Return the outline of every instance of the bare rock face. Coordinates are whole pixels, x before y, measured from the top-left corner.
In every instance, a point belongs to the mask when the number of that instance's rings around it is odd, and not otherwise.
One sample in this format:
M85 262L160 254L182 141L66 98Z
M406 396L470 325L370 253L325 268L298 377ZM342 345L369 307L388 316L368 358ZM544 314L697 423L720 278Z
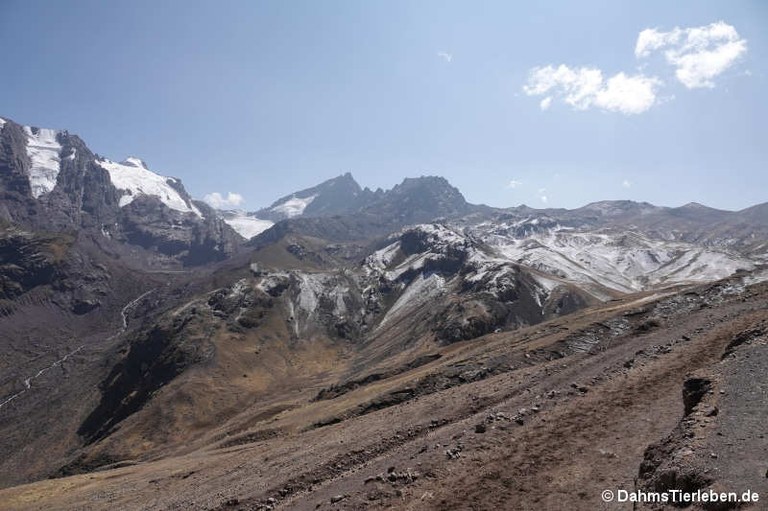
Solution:
M49 284L53 281L56 269L54 255L41 241L30 234L19 232L7 232L0 240L0 299L11 300L40 285ZM62 240L65 244L67 240Z
M49 300L66 310L77 315L85 314L99 307L103 296L107 294L110 277L108 271L75 248L76 236L72 234L34 233L9 228L0 231L0 298L5 314L12 314L19 304L19 299L26 295L34 296L36 300Z
M237 250L240 238L203 203L196 203L197 208L208 213L202 218L169 209L152 197L142 196L134 200L122 209L115 236L123 239L127 242L178 259L187 267L222 260Z
M26 137L20 126L11 122L6 122L0 131L0 183L4 203L8 201L13 205L17 204L25 197L31 195L31 187L27 176L30 162L26 152ZM4 218L12 218L11 214L18 208L3 206Z
M42 132L37 128L24 127L7 120L0 130L0 219L35 230L58 231L79 231L94 238L103 237L141 247L188 266L221 260L234 253L240 243L238 235L209 208L201 203L194 203L179 180L167 178L164 184L188 206L188 211L179 211L172 208L159 196L118 188L99 156L92 153L80 138L65 131L46 130L46 146L38 147L36 137ZM129 174L132 169L163 180L147 169L144 163L136 164L132 161L121 169ZM130 195L130 202L124 203L126 193Z

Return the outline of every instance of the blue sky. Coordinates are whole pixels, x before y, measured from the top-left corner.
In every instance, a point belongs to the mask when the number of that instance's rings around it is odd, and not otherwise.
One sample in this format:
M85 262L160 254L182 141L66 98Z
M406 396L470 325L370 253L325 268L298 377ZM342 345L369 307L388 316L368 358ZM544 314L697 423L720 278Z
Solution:
M575 207L601 199L633 199L673 206L695 201L728 210L768 201L767 88L768 2L636 1L531 2L359 1L126 2L3 0L0 4L0 46L5 49L0 92L0 115L24 124L65 129L80 135L95 152L117 161L135 154L157 172L180 177L193 196L234 192L245 198L239 207L254 210L286 194L348 171L364 186L389 188L407 176L444 175L472 202L496 206ZM646 44L638 47L638 35L648 28Z

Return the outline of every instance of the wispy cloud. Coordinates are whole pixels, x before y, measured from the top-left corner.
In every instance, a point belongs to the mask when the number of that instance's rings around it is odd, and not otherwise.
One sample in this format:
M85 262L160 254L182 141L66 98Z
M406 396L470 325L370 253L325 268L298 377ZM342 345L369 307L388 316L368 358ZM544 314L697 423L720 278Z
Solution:
M568 105L578 110L585 110L595 107L608 111L635 114L645 112L656 103L656 92L661 83L659 79L642 75L628 76L622 72L604 80L602 70L595 68L571 68L565 65L555 67L549 65L531 70L528 81L523 90L527 95L546 95L540 105L543 111L548 109L554 98L558 98Z
M626 179L622 182L622 187L627 189L632 187L633 183L630 181Z
M707 87L711 88L715 86L713 79L728 69L747 52L747 41L740 36L734 27L722 21L708 25L692 28L678 28L665 32L654 28L641 31L638 37L634 54L638 58L646 58L659 51L663 51L666 62L676 67L675 76L688 89Z
M217 209L233 208L238 206L245 200L240 194L232 192L228 192L226 197L222 196L219 192L213 192L204 196L203 200L211 206Z
M513 179L509 181L506 188L513 189L517 188L523 184L522 182L514 179Z
M548 202L548 198L546 194L546 188L539 188L538 191L540 201L545 204Z
M527 82L523 87L523 92L529 96L544 96L539 105L542 110L548 110L556 99L576 110L587 110L593 108L630 115L646 112L655 105L669 101L673 96L659 98L659 91L665 84L661 78L642 73L630 74L621 71L607 77L601 69L594 67L575 67L562 64L556 67L552 65L536 67L530 70ZM721 74L741 58L747 51L746 42L731 25L721 21L709 25L692 28L678 28L665 32L654 29L646 29L639 33L634 52L636 59L644 59L658 52L663 52L666 62L675 67L675 78L688 88L714 87L713 79Z
M437 56L442 59L446 62L451 63L453 59L453 54L443 51L439 51L438 53L437 51Z

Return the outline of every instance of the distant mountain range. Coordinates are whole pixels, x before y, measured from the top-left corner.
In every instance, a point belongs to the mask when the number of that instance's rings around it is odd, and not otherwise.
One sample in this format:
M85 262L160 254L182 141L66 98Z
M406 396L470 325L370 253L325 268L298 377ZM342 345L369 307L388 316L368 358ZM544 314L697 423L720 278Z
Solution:
M0 486L183 455L194 449L219 449L245 434L243 443L272 439L335 424L413 398L421 391L410 387L349 405L333 401L333 415L320 404L375 381L385 381L457 352L449 347L462 342L479 342L622 300L651 300L725 278L741 279L740 287L765 279L768 262L768 203L731 213L692 203L676 209L631 201L602 201L576 209L495 208L468 203L459 191L440 176L411 177L389 190L369 190L346 174L289 195L256 212L218 211L190 197L179 179L162 176L137 157L115 163L91 151L81 139L67 132L27 127L6 119L0 120L0 439ZM422 383L434 391L487 378L493 371L513 371L512 366L489 351L471 370L458 364ZM532 346L514 366L522 367L529 358L556 359L561 351L542 353ZM284 414L296 422L275 430L269 421ZM47 453L44 458L28 464L31 451Z
M750 239L759 239L768 220L768 203L735 212L718 210L694 203L678 208L668 208L629 201L606 201L594 203L575 210L535 209L522 206L503 209L469 204L457 189L441 177L408 178L389 191L362 188L349 173L278 199L270 206L255 212L217 211L190 197L180 180L155 173L140 159L131 156L120 162L113 162L94 153L78 137L67 132L19 125L9 119L0 120L0 217L15 224L51 230L77 229L144 248L186 264L200 264L223 259L234 253L241 242L235 233L248 240L282 221L354 216L380 234L408 225L444 219L464 224L495 219L537 220L540 224L578 229L615 228L638 230L657 238L702 243L711 246L728 246L760 252L764 246L751 244Z

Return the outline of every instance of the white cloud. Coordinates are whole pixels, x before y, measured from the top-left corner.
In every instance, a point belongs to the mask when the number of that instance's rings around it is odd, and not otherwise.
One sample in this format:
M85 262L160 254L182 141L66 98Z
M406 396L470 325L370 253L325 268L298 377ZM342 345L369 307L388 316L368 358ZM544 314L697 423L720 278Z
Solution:
M646 65L642 64L638 73L633 75L620 72L606 78L601 69L593 67L572 67L562 64L556 67L550 65L531 69L523 91L529 96L544 96L539 105L542 110L548 110L556 98L578 111L593 108L630 115L643 113L655 105L671 100L674 96L658 97L658 92L663 84L661 79L643 74ZM644 59L658 52L662 52L667 63L675 67L675 78L689 89L715 86L714 79L732 66L747 52L747 41L740 36L733 26L720 21L706 26L690 28L676 28L666 32L651 28L641 31L638 35L634 52L636 59Z
M239 193L228 192L226 197L223 197L219 192L214 192L204 196L203 200L211 206L217 209L233 208L238 206L243 202L244 198Z
M631 181L625 179L622 183L622 187L627 188L631 188L633 184Z
M628 76L622 72L604 80L602 70L595 68L571 68L562 64L557 67L549 66L535 68L530 72L528 82L523 89L525 93L531 96L540 95L548 95L540 104L545 111L550 105L553 97L561 98L563 102L578 110L586 110L594 106L607 111L620 112L626 114L638 114L646 111L656 103L656 92L661 83L659 79L642 75Z
M507 188L514 189L522 185L523 183L520 181L513 179L511 180L510 180L507 186Z
M448 53L444 51L439 51L438 53L437 51L437 56L443 59L445 62L450 63L452 62L453 56L451 53Z
M546 188L539 188L538 191L540 201L545 204L548 202L548 198L546 194Z
M540 198L541 202L545 204L548 202L548 197L545 195L541 195Z
M630 114L637 114L647 111L656 103L656 92L661 83L658 78L639 75L630 77L621 72L609 79L604 87L596 94L595 105L606 110Z
M734 27L722 21L705 26L690 28L678 28L665 32L654 29L644 29L638 36L634 54L638 58L646 58L658 51L662 51L667 62L676 68L675 74L678 80L689 89L706 87L711 88L715 86L713 79L723 73L747 52L747 41L740 36Z
M591 103L591 99L602 84L602 72L598 69L582 68L572 69L562 64L556 68L550 65L545 67L534 68L530 73L528 83L523 89L527 95L543 95L553 93L558 93L563 96L563 100L568 104L578 109L587 109Z
M660 32L655 29L645 29L638 34L635 50L635 58L642 58L647 57L652 53L669 44L679 41L680 29L676 29L671 32Z

